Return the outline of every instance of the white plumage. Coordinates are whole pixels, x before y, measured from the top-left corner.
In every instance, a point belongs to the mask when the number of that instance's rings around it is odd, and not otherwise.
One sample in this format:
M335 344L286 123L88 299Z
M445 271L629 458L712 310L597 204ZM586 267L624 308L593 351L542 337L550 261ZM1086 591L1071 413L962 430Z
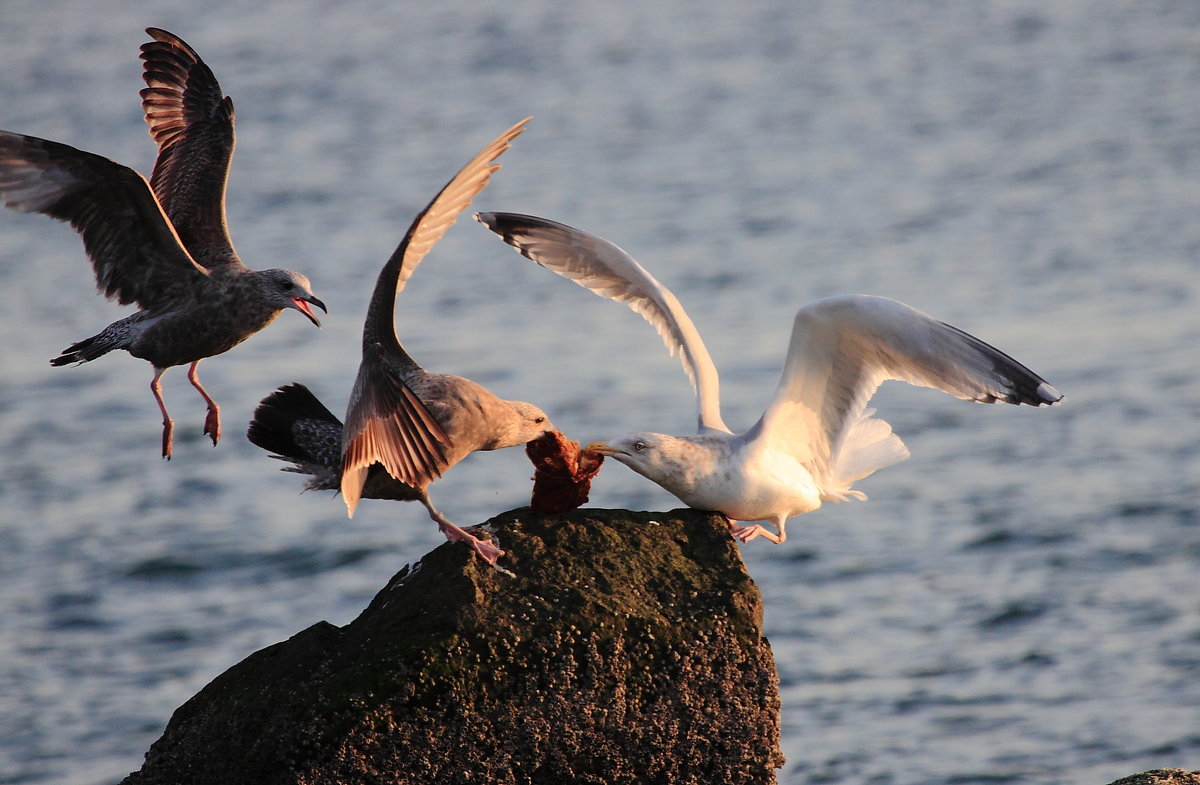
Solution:
M786 361L775 396L758 422L743 434L733 434L720 416L718 373L697 331L675 296L621 248L597 236L543 218L505 213L480 213L475 217L530 260L600 295L628 305L657 329L671 354L678 354L697 394L698 433L690 437L641 432L590 445L666 488L690 507L720 511L734 521L769 521L777 526L777 534L759 526L730 525L742 542L761 536L783 543L787 518L817 509L822 502L867 498L851 486L881 468L908 458L907 447L867 404L882 382L891 379L934 388L966 400L1035 405L1052 404L1063 398L1051 385L1017 361L979 339L895 300L867 295L834 296L805 305L796 314Z

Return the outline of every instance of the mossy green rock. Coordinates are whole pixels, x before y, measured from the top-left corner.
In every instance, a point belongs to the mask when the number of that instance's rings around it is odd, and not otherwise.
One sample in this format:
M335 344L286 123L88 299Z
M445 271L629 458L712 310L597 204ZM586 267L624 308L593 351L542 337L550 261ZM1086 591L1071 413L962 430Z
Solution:
M603 783L773 783L780 765L778 684L769 645L761 633L762 603L720 516L689 510L660 513L590 510L548 517L517 509L487 522L508 554L500 563L512 574L489 568L460 544L445 544L394 577L357 619L342 629L323 622L249 657L219 677L177 711L141 769L124 780L127 784L422 783Z

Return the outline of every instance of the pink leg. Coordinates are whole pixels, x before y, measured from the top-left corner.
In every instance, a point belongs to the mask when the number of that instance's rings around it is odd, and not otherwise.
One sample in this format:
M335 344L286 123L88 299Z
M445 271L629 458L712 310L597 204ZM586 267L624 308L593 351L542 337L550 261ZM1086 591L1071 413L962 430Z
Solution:
M455 542L459 541L466 542L484 561L493 566L505 552L490 541L478 538L449 522L443 523L439 522L439 529L446 537L448 541Z
M431 517L438 525L439 529L449 542L466 542L478 556L490 565L494 565L505 552L490 541L478 538L449 521L425 498L423 501Z
M167 368L156 368L150 387L160 409L163 419L162 448L162 458L170 460L172 452L173 430L173 422L169 415L162 396L160 379Z
M188 378L191 383L204 399L207 405L207 414L204 429L204 433L210 436L214 446L219 442L221 435L219 408L218 404L209 396L198 379L198 365L200 361L198 360L191 364L188 374Z
M783 543L787 538L782 525L778 526L780 530L778 534L769 531L762 526L757 524L749 526L742 526L730 520L730 530L733 537L744 543L761 536L777 544Z

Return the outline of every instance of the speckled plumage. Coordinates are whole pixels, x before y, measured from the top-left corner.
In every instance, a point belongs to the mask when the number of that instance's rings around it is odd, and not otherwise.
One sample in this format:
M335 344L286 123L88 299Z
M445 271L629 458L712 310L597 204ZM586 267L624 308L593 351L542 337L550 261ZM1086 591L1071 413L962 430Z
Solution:
M526 118L495 139L458 172L413 221L400 244L379 274L365 320L362 341L362 359L350 396L344 427L339 424L343 443L336 475L350 516L361 498L401 498L421 501L448 539L465 542L491 564L504 552L454 525L429 501L427 486L471 452L522 445L554 429L546 415L530 403L502 400L480 385L463 377L426 372L401 346L394 324L395 299L419 263L484 187L499 166L493 162L525 128ZM335 475L323 452L318 461L295 438L291 444L272 437L269 432L292 433L306 420L320 420L325 433L331 433L332 415L313 416L317 406L328 412L315 398L306 402L293 384L264 399L251 430L251 441L301 465L301 471L315 475L322 488Z
M121 304L135 303L142 309L113 323L98 334L69 346L51 365L88 362L119 348L155 366L151 388L163 418L162 455L171 457L173 425L161 395L160 376L171 366L190 364L188 378L209 406L204 429L215 445L220 439L219 407L198 381L197 366L202 359L226 352L271 323L285 307L298 310L319 327L309 304L325 309L305 276L285 269L250 270L239 260L226 231L224 204L225 185L234 144L232 103L223 96L212 73L185 43L163 30L149 29L156 40L143 46L147 87L142 99L152 136L160 146L151 185L135 171L103 157L49 140L0 131L0 195L13 210L40 213L71 224L80 234L94 270L99 290Z

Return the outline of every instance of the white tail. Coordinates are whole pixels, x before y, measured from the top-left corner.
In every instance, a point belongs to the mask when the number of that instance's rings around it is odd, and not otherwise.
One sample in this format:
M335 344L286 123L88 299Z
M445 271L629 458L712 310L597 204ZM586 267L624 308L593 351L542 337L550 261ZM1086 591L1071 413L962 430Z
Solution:
M891 426L887 422L873 417L875 409L866 409L856 421L847 428L835 449L829 463L830 467L825 476L818 479L822 500L834 502L846 501L850 499L866 500L866 494L850 489L853 484L878 470L907 459L911 454L900 438L892 432Z

